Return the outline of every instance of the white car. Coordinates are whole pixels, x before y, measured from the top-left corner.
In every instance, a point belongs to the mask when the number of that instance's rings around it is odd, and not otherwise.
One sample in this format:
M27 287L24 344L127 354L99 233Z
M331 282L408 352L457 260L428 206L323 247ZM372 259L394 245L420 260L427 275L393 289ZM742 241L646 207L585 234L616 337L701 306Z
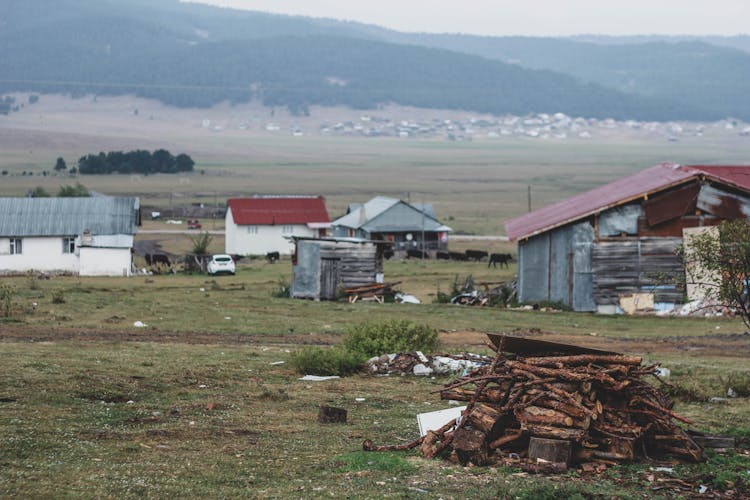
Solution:
M207 274L214 275L221 273L226 273L234 275L236 271L235 263L230 255L226 254L217 254L212 256L207 265Z

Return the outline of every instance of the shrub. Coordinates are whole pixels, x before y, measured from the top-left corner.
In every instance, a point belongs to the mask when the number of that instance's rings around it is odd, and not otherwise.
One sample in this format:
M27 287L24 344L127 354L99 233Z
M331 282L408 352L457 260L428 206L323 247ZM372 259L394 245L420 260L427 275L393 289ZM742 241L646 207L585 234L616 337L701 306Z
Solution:
M307 374L323 376L339 375L340 376L348 375L357 372L365 360L365 357L360 354L340 347L324 348L316 348L308 347L293 355L291 362L296 371L302 374Z
M8 318L11 317L14 291L10 286L6 285L0 285L0 316Z
M53 305L54 304L61 304L65 303L64 290L62 289L57 289L52 291L51 296Z
M436 330L427 325L419 324L406 320L389 320L380 322L366 322L355 325L349 328L347 336L344 342L346 349L358 353L367 358L388 353L418 350L432 353L438 346L438 338Z
M287 280L282 277L277 281L277 286L275 290L271 292L271 296L275 298L290 298L290 285Z

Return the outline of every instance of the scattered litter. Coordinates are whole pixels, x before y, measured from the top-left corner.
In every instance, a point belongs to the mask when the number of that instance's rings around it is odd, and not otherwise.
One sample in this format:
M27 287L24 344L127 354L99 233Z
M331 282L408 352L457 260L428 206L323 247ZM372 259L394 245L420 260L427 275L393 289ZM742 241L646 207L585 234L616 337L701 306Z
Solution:
M704 485L700 485L698 489L698 493L701 494L703 494L707 492L708 491L708 487Z
M133 324L133 326L139 328L146 327L147 325L141 321L135 321Z
M126 404L131 405L135 403L133 400L128 400L126 403Z
M435 431L441 428L448 423L461 417L461 413L466 409L466 405L458 407L418 414L417 419L420 435L421 436L425 436L428 431Z
M201 292L205 292L205 288L204 287L200 287L202 288L199 288L200 293Z
M329 380L338 379L341 377L337 376L325 376L309 375L305 375L297 380L310 381L325 381Z
M226 320L230 320L233 319L229 316L225 316L224 319Z
M203 384L201 384L197 387L202 388L207 388L207 385Z
M727 397L731 398L735 398L738 396L736 391L732 388L730 386L727 391Z
M400 293L395 293L394 300L398 303L421 304L421 302L415 295Z
M667 368L657 367L655 371L655 374L660 377L670 377L671 373L671 371Z
M285 363L285 361L278 361L274 362L271 362L270 365L280 365Z
M436 355L428 356L418 352L393 353L371 358L365 364L365 370L371 374L382 375L392 374L411 375L430 375L434 374L441 375L452 373L466 373L482 366L488 365L491 361L490 357L469 353L457 355ZM420 364L421 368L415 368Z
M709 398L709 403L721 404L725 404L728 403L728 399L721 397L713 397Z
M366 398L362 397L359 397L355 398L355 401L358 402L362 402L366 401Z
M671 467L665 467L661 466L659 467L653 467L649 470L651 470L655 472L662 472L673 473L674 471L675 470Z

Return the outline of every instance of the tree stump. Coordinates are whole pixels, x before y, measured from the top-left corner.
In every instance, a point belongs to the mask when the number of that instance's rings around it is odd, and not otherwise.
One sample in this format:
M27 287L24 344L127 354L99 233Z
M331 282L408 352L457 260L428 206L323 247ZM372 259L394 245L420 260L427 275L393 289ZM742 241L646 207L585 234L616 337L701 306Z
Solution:
M347 419L347 410L339 408L329 406L325 405L320 405L319 410L318 419L319 423L346 423Z
M534 461L541 459L551 463L564 463L567 467L570 463L572 455L572 449L571 442L566 440L560 440L535 437L531 437L529 442L528 455L531 460Z

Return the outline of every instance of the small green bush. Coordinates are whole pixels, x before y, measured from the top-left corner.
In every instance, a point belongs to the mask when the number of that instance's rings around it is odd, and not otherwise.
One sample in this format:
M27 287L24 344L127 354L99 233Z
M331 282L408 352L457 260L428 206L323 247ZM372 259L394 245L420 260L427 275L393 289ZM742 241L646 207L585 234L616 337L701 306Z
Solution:
M350 351L341 347L323 348L319 348L307 347L292 356L291 364L298 373L311 375L328 376L334 375L343 376L355 373L360 369L366 358L359 353Z
M416 350L427 352L433 352L439 346L437 331L428 325L418 324L408 320L389 320L380 322L366 322L351 326L344 342L345 349L359 353L366 358L377 356L388 353L401 352Z
M13 298L15 294L15 290L8 285L2 285L0 288L0 316L8 318L11 317L12 312Z
M56 304L60 304L65 303L64 290L62 289L56 289L51 292L52 303Z

